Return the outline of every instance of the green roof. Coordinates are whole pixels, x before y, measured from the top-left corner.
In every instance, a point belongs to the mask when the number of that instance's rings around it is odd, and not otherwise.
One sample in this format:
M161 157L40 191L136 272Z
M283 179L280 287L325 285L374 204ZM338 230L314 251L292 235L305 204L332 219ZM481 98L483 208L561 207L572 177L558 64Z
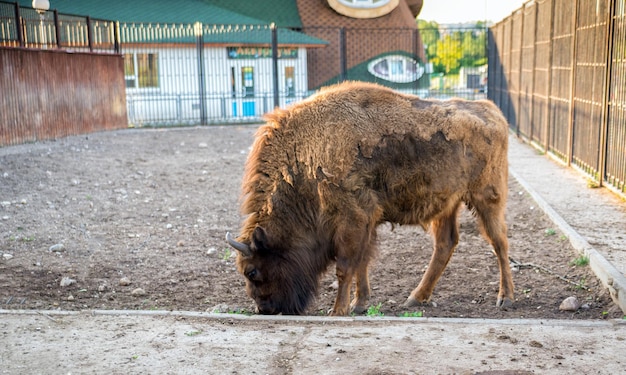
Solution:
M113 20L128 24L193 24L199 21L205 25L205 43L270 44L270 33L267 25L273 21L278 27L278 44L305 45L327 45L326 41L298 32L287 29L289 27L298 28L302 27L295 0L148 0L107 0L103 1L83 0L50 0L50 9L57 9L59 13L86 16L96 19ZM179 37L175 39L143 40L125 40L122 36L122 43L143 42L196 42L192 37ZM249 27L238 29L234 27L219 28L208 25L245 25ZM20 5L31 8L32 0L19 0ZM251 28L250 25L264 25Z
M88 16L99 19L113 20L123 22L148 23L190 23L201 22L205 24L268 24L274 21L278 27L287 27L298 28L302 27L295 0L148 0L50 0L50 9L56 9L61 13ZM32 0L18 0L21 6L32 7Z
M416 56L411 53L401 50L397 50L383 53L359 64L347 70L345 79L348 80L370 82L376 83L398 90L407 90L428 88L430 84L428 74L424 74L415 81L409 82L394 82L374 76L368 69L368 65L372 62L383 57L398 55L407 57L413 59L419 63L423 64L423 62ZM326 86L338 83L342 81L341 75L338 75L325 82L315 89Z
M275 23L278 27L293 28L302 28L302 24L298 10L296 0L204 0L206 3L214 5L224 9L230 10L236 13L263 20L267 23Z

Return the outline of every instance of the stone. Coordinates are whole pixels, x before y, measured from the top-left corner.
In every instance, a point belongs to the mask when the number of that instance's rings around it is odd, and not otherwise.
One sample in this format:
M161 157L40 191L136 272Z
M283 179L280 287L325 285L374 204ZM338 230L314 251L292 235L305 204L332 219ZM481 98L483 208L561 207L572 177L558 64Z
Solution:
M141 288L137 288L132 291L131 290L131 295L136 296L145 296L147 294L145 290Z
M131 282L129 278L128 277L124 277L119 280L119 285L123 286L127 286L131 284Z
M60 286L62 287L66 287L72 285L76 283L76 280L69 277L63 277L60 282Z
M571 296L569 297L568 297L562 301L559 307L559 310L564 311L576 311L581 305L576 296Z
M61 244L56 244L51 246L49 249L50 252L61 252L65 251L65 247L64 244L63 244L59 243Z

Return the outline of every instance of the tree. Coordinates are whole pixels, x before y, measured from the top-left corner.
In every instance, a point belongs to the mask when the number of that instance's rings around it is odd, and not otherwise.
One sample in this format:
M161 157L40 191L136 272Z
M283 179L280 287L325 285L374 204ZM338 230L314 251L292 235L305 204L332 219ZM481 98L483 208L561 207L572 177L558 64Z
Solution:
M437 42L437 55L432 59L433 63L442 66L443 70L446 74L457 73L460 66L462 55L461 43L460 38L460 34L456 33L446 35Z

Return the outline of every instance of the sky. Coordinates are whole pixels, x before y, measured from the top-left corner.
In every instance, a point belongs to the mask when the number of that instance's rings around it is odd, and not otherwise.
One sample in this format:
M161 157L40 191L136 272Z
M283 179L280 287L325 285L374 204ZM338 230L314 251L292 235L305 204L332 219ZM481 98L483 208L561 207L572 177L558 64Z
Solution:
M417 19L429 21L435 21L440 24L455 23L461 23L473 21L491 21L495 23L510 15L515 10L520 8L527 0L424 0L422 9Z

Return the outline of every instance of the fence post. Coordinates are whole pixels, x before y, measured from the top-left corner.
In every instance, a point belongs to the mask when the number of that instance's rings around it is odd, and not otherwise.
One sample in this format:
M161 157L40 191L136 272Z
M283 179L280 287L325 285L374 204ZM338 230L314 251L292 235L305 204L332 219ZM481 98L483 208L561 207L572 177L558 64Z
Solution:
M93 37L92 33L91 20L89 16L86 17L87 29L88 41L89 51L92 52L93 52Z
M197 61L198 63L198 78L200 106L200 125L207 125L206 100L205 78L204 63L204 49L203 26L202 22L196 22L194 25L194 30L196 38Z
M24 27L20 12L20 6L17 2L14 4L15 8L16 26L16 31L19 44L20 47L25 47L25 43L23 31L23 27Z
M615 12L616 0L612 1L609 1L609 5L607 21L607 44L605 62L606 70L603 84L604 86L602 100L602 118L600 140L600 155L598 177L598 185L602 187L605 180L607 165L608 132L610 91L612 68L613 40L615 24Z
M415 59L416 63L419 63L419 53L418 32L417 28L412 30L412 37L413 55ZM413 90L414 88L414 94L417 94L419 89L419 78L422 78L416 76L417 79L414 80ZM426 74L426 68L424 65L424 74Z
M340 72L341 81L345 81L347 78L347 61L346 32L344 27L341 27L339 31L340 31L339 37L340 49L340 64L341 74Z
M522 77L523 69L522 65L523 59L523 52L525 25L525 11L526 3L521 6L520 12L521 16L520 20L521 24L519 39L519 48L518 69L518 73L517 92L518 90L517 105L513 107L515 110L516 134L517 138L521 136L521 112L523 91L522 88Z
M570 52L571 50L571 62L570 85L569 103L568 124L568 133L566 163L567 167L571 166L573 155L574 129L574 100L576 71L577 41L577 35L578 5L578 1L574 1L574 11L572 17L572 38Z
M120 25L119 21L115 21L114 28L114 52L118 54L121 54L120 32Z
M550 150L551 138L551 117L550 115L552 99L551 101L552 79L553 53L554 22L555 16L554 18L555 0L550 0L550 22L549 45L548 49L549 53L548 58L548 79L546 91L547 93L547 98L546 109L544 117L544 121L546 129L545 144L544 150L547 154ZM537 3L537 8L539 5Z
M58 11L56 8L53 12L54 18L55 36L56 40L57 48L62 48L61 39Z
M272 22L270 26L271 32L271 38L272 60L273 84L273 90L274 108L280 107L279 88L278 53L277 30L276 24Z

